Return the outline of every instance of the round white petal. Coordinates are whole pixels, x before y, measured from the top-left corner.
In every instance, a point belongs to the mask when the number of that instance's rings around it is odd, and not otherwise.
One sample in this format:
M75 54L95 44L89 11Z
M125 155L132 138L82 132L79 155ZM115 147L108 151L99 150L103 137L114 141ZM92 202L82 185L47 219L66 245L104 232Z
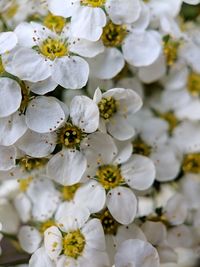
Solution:
M63 185L72 185L79 182L81 179L86 169L87 162L86 159L82 153L76 150L69 150L65 149L67 150L63 150L52 157L50 161L48 162L47 167L47 172L50 178L59 183Z
M69 57L64 57L55 59L53 66L52 75L53 80L63 87L69 89L79 89L85 86L87 82L89 74L89 67L87 62L83 59L77 56L73 56Z
M56 267L55 262L51 261L51 260L48 256L44 248L42 247L35 251L35 252L31 257L29 263L29 267L36 267L40 266L45 267Z
M16 34L13 32L1 32L0 35L0 54L6 53L7 52L13 49L16 45L18 41L17 38Z
M70 107L70 116L72 120L72 123L80 128L83 132L90 133L96 131L99 125L99 110L95 102L86 96L76 96L72 99Z
M129 141L122 141L124 142L116 140L115 139L115 144L116 144L118 149L118 153L114 160L114 163L119 164L121 164L129 159L132 154L133 150L133 147L131 142Z
M125 64L124 58L122 54L118 49L114 48L106 48L104 52L93 58L88 60L90 67L90 71L91 75L97 77L95 78L104 79L110 79L114 77L121 71Z
M146 221L142 226L141 228L145 235L147 239L150 243L154 245L158 245L166 240L167 235L167 231L165 226L164 224L160 222Z
M134 194L129 188L121 187L119 186L109 191L107 197L107 206L111 214L119 223L124 224L130 224L134 219L136 215L137 209L137 200Z
M125 58L127 62L134 66L139 67L151 65L159 56L161 51L161 42L158 37L156 32L152 31L146 31L146 32L131 34L127 37L122 48L123 53Z
M62 108L56 100L55 98L51 97L40 96L35 98L29 103L29 104L26 111L26 122L29 128L34 131L36 132L43 133L54 131L63 123L65 116L64 112Z
M55 15L60 16L67 18L72 16L73 12L74 12L73 1L63 0L49 0L48 3L49 10Z
M127 184L131 187L138 190L145 190L149 188L153 183L155 178L155 167L151 159L148 158L144 156L138 155L133 155L129 160L128 162L124 163L121 167L121 171L122 175L126 181Z
M30 91L34 92L34 93L39 95L43 95L54 90L57 86L57 83L54 81L53 81L52 77L50 77L42 81L39 81L36 83L27 82L28 88L29 86Z
M3 78L3 76L0 80L0 117L5 117L10 115L16 111L20 106L22 97L21 93L21 89L18 83L14 80L7 78Z
M18 236L20 244L23 250L31 254L37 250L41 242L42 238L40 233L36 228L29 226L22 226L19 231Z
M56 135L53 133L47 133L43 134L34 132L30 130L28 130L17 142L16 146L28 155L32 157L43 157L47 156L51 153L52 153L56 145Z
M25 121L25 116L17 112L5 118L0 118L0 144L5 146L9 146L12 145L26 132L27 128Z
M112 21L116 24L120 24L127 23L127 24L135 22L139 17L141 10L141 4L139 0L131 0L133 1L127 0L107 0L106 3L106 10L108 14Z
M14 167L15 167L16 154L16 150L14 146L10 146L6 147L7 146L1 146L0 144L0 170L3 171L9 170Z
M21 193L17 195L14 200L14 205L19 215L22 222L24 223L28 222L31 218L31 214L32 206L30 200L25 193Z
M51 259L55 259L58 257L62 250L62 235L60 231L56 226L53 226L49 228L44 232L44 244L46 252Z

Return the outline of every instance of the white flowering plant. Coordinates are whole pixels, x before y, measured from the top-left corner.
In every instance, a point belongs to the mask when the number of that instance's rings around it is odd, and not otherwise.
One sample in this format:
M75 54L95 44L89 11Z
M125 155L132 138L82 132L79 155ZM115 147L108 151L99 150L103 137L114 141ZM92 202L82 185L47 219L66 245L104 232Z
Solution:
M0 267L192 267L198 267L200 263L200 28L200 0L0 0Z

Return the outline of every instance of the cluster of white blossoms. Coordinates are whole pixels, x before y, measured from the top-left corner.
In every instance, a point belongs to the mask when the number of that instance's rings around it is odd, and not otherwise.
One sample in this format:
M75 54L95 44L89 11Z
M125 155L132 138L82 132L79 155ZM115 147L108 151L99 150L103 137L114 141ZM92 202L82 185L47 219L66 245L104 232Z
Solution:
M200 261L200 0L0 0L0 266L5 267L188 267L199 267Z

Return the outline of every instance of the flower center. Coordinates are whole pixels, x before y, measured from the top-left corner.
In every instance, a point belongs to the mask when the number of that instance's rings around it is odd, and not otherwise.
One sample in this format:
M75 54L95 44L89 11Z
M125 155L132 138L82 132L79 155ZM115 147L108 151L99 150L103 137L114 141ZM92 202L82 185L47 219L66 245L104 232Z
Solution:
M191 95L197 97L195 96L200 96L200 74L193 72L189 74L188 79L187 86L188 90Z
M0 58L0 74L3 74L5 70L4 69L4 68L1 57Z
M137 138L137 139L133 141L133 153L135 154L139 154L145 156L149 156L151 152L151 146L150 146L144 142L141 138Z
M3 15L8 19L12 19L16 14L19 9L19 6L15 1L6 11L5 10Z
M20 165L24 170L29 172L35 169L38 169L44 166L48 161L48 159L46 158L34 158L26 157L26 156L22 158L16 160L16 163Z
M64 27L65 25L65 19L63 17L57 16L54 15L50 13L51 14L49 14L44 18L44 22L43 22L46 27L57 33L60 33Z
M70 232L66 234L65 235L63 238L63 251L66 256L71 257L77 259L82 253L84 249L85 245L85 239L84 235L79 231L81 230L77 230L77 231Z
M172 39L169 35L168 35L163 38L163 50L166 60L168 66L174 65L172 64L176 61L178 54L178 49L180 45L180 42L177 41Z
M39 49L39 50L43 55L51 60L53 60L58 57L62 57L68 55L68 46L66 42L66 41L61 40L57 39L53 39L49 37L43 42Z
M81 4L87 6L96 7L100 7L104 5L106 1L107 0L80 0Z
M66 126L61 129L59 135L58 133L58 137L59 141L57 141L66 147L69 148L78 148L84 136L84 133L77 127L69 123L67 123Z
M100 113L100 116L106 120L113 116L117 111L117 101L112 97L104 97L106 98L102 98L100 102L98 104L99 109Z
M97 180L101 183L106 190L108 190L116 187L124 183L124 180L121 174L121 171L119 167L114 165L104 165L99 167L96 173Z
M77 183L77 184L70 186L64 186L62 189L62 196L64 200L69 201L73 200L75 194L77 190L80 186L81 185Z
M127 34L126 26L124 25L117 25L113 23L110 20L110 23L109 21L105 27L104 26L103 32L101 37L103 42L106 47L113 47L120 46L125 38Z
M19 186L20 193L21 192L26 192L30 184L33 179L32 177L27 177L29 178L23 179L18 180Z
M20 83L21 89L22 99L21 104L19 110L22 113L24 113L28 105L31 98L30 97L30 92L28 88L24 82L23 81Z
M107 209L101 214L100 218L104 231L105 234L116 235L118 226L119 224L112 216L108 210Z
M199 173L200 173L200 154L198 153L192 153L194 154L189 154L184 157L182 167L184 172Z
M156 116L157 114L159 118L163 119L168 123L169 127L169 133L172 134L173 130L176 128L179 123L178 119L177 118L174 114L174 113L170 111L165 113L156 112Z
M42 233L43 234L49 227L54 226L56 225L55 221L51 220L48 220L40 224L39 229L40 233Z

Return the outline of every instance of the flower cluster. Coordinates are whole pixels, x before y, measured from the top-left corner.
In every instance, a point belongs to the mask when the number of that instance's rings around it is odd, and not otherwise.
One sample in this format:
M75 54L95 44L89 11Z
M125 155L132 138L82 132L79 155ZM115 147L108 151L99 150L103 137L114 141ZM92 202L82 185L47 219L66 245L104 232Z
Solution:
M15 267L196 267L200 258L200 40L200 0L0 0L0 242L0 265Z

